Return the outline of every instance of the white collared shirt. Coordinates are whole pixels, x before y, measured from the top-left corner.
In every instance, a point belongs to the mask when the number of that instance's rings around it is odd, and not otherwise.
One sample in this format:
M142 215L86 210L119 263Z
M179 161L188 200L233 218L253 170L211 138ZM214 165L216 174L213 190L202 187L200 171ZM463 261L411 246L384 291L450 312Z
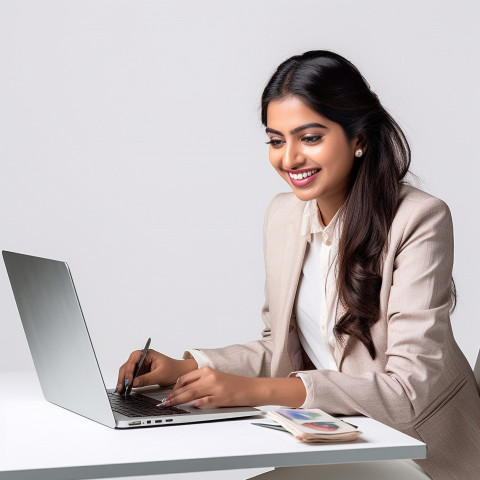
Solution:
M299 338L303 348L317 369L331 369L338 370L333 355L333 350L336 342L333 332L335 321L338 296L336 281L336 270L338 251L338 244L340 224L338 220L340 216L340 208L326 227L323 223L317 207L316 199L307 202L304 210L301 229L301 235L307 237L308 244L300 277L294 307L298 329Z

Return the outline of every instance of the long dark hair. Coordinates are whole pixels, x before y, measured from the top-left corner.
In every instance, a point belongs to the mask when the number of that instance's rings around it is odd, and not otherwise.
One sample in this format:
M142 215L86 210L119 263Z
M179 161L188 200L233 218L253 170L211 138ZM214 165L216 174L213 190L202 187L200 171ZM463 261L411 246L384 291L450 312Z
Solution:
M370 329L379 318L382 256L392 222L397 208L400 186L409 169L411 155L408 141L397 123L382 106L377 96L355 66L343 57L330 51L318 50L291 57L280 65L269 81L262 95L261 106L262 123L267 126L267 108L270 101L296 95L314 110L334 122L340 124L349 140L361 136L366 140L367 146L365 154L355 161L351 187L342 212L343 229L339 243L337 284L340 300L346 311L334 327L334 335L343 342L343 334L351 335L361 341L375 360L376 354Z

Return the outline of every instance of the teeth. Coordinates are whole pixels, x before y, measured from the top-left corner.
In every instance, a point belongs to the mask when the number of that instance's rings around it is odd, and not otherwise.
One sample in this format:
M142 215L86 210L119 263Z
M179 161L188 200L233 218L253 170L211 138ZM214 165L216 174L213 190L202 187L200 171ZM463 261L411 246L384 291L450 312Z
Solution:
M289 173L289 176L293 179L298 180L309 177L310 176L318 172L320 170L316 169L314 170L313 170L305 172L298 174Z

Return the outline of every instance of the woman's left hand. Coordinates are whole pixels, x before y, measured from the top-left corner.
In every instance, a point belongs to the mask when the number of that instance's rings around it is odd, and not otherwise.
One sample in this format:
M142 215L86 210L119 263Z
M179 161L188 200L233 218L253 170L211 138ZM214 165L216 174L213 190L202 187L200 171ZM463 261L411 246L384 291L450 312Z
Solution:
M255 406L260 399L256 398L259 392L255 382L262 379L239 376L230 374L215 370L209 367L204 367L187 373L179 377L174 388L166 398L166 401L160 406L173 406L194 401L193 406L198 407L210 407L245 406Z

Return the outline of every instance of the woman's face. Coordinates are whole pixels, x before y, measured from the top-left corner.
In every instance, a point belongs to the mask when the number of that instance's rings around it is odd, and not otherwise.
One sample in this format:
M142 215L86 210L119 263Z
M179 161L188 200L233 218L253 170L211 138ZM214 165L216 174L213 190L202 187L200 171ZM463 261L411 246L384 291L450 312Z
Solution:
M348 140L342 127L311 109L298 97L290 96L280 100L273 100L268 104L266 132L269 138L269 158L272 165L280 175L290 186L297 197L304 201L316 199L323 216L325 212L330 218L343 203L347 197L352 169L356 158L354 154L359 145L358 139ZM332 215L327 214L331 211Z

